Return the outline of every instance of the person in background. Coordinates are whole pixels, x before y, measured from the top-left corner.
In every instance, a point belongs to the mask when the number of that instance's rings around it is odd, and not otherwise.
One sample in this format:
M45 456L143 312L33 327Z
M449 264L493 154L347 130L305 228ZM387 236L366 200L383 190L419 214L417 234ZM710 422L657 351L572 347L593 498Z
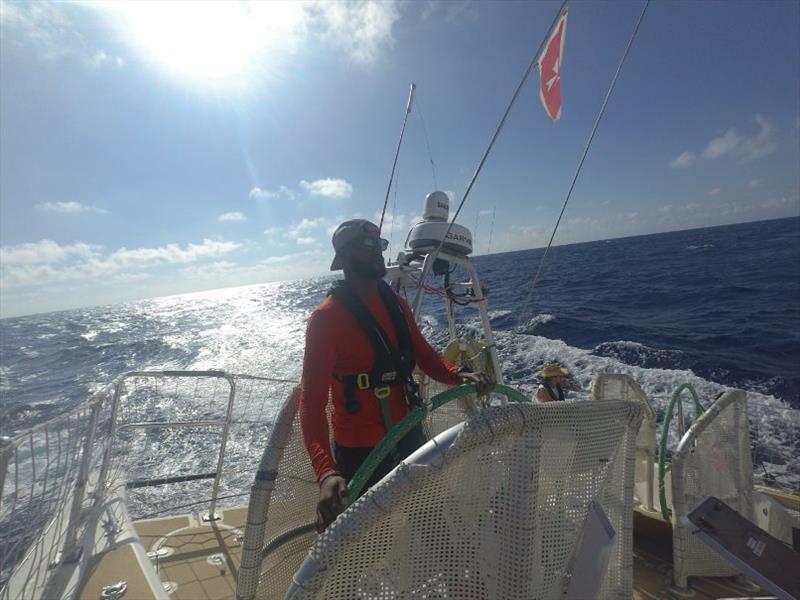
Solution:
M562 401L565 400L565 390L580 391L581 387L573 381L569 379L569 370L561 366L557 363L549 363L537 374L540 381L536 396L540 402Z
M411 373L416 365L433 379L446 384L473 383L481 395L489 393L493 384L485 374L459 371L430 346L419 331L409 305L382 280L387 270L382 253L389 243L380 237L378 227L369 221L357 219L344 222L335 231L332 239L335 255L330 270L344 270L344 279L336 282L325 300L316 307L308 321L299 406L302 434L320 489L316 520L317 532L322 532L347 506L347 483L383 436L421 401ZM420 427L414 429L397 444L396 451L382 462L366 485L371 486L426 441ZM333 449L331 449L327 412L330 391L332 402Z

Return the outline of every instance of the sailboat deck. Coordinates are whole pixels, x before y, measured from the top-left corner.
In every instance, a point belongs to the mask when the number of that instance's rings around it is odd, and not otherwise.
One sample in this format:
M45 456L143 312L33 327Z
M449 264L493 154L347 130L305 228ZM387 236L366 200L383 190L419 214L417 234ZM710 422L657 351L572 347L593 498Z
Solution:
M247 508L224 510L220 520L205 523L199 515L188 515L136 521L134 526L138 536L170 598L178 600L221 600L234 598L237 574L241 556L241 540ZM143 572L136 567L136 560L130 545L125 545L101 556L82 588L79 597L94 600L99 597L102 587L123 580L129 585L125 596L144 600L155 598Z
M224 511L220 520L209 523L202 520L199 514L138 521L133 525L169 597L178 600L221 600L235 598L236 578L241 556L241 541L247 509L243 507ZM669 524L637 513L635 517L634 556L634 600L677 599L670 591L672 564L671 532ZM124 546L104 555L93 567L91 575L86 581L78 597L95 600L103 586L124 579L128 584L127 597L154 598L140 569L135 569L136 561L129 546ZM769 597L762 589L729 578L696 577L690 580L695 599Z

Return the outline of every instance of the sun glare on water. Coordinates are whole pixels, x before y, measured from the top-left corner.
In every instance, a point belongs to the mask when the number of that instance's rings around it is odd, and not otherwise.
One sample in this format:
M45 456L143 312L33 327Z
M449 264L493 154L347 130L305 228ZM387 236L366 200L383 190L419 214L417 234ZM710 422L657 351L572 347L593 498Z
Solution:
M219 87L241 85L270 66L273 52L285 51L291 44L303 20L302 5L294 2L224 2L183 0L164 2L109 2L105 6L118 17L125 30L125 34L146 59L176 78L197 84Z

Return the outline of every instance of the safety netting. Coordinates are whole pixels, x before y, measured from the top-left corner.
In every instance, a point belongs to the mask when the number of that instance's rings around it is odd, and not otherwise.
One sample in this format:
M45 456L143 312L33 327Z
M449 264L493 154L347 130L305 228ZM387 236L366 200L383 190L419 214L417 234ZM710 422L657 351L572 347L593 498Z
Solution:
M294 577L288 598L309 598L562 598L574 571L576 550L591 502L601 506L616 533L597 598L630 598L632 594L632 509L635 442L642 416L642 405L625 401L601 401L584 403L510 404L485 408L428 442L344 512L316 541ZM277 580L262 576L259 588L278 584ZM280 595L286 588L274 590Z
M634 496L634 505L650 511L655 511L655 472L656 426L657 416L641 387L630 376L622 374L600 373L593 376L592 395L592 400L628 400L641 404L643 412L643 420L636 441L636 446Z
M319 498L319 488L303 441L298 411L298 394L294 393L289 396L272 428L250 496L241 565L237 582L237 598L244 600L283 598L292 581L292 577L317 537L314 526L316 506ZM430 438L462 421L476 409L477 402L474 393L460 398L428 413L424 423L426 434ZM423 398L427 402L438 393L446 390L448 386L427 380L421 381ZM329 422L332 403L328 403Z
M686 587L688 576L726 576L738 573L722 557L692 534L690 527L684 523L684 517L708 496L715 496L748 519L753 518L753 473L747 412L747 396L742 390L731 390L724 393L692 426L684 436L673 456L672 470L674 582L681 587Z

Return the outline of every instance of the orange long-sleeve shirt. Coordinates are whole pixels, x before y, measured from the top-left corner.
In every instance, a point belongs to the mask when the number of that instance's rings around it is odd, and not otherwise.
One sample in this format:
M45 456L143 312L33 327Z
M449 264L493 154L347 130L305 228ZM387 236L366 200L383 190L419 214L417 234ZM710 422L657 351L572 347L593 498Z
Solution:
M334 441L344 447L375 447L386 433L379 402L372 390L354 390L361 410L351 415L346 411L343 385L332 375L353 374L371 371L374 359L374 351L367 335L347 308L333 296L328 296L313 312L307 324L306 340L299 410L304 441L318 481L338 470L331 454L326 409L330 389L333 402L332 424ZM412 341L417 365L432 378L443 383L452 384L457 383L457 368L448 362L428 344L416 325L412 312L406 302L398 296L405 313ZM389 314L380 296L376 295L364 304L389 337L393 345L397 348L397 335ZM391 387L389 405L393 423L398 422L410 412L400 384Z

